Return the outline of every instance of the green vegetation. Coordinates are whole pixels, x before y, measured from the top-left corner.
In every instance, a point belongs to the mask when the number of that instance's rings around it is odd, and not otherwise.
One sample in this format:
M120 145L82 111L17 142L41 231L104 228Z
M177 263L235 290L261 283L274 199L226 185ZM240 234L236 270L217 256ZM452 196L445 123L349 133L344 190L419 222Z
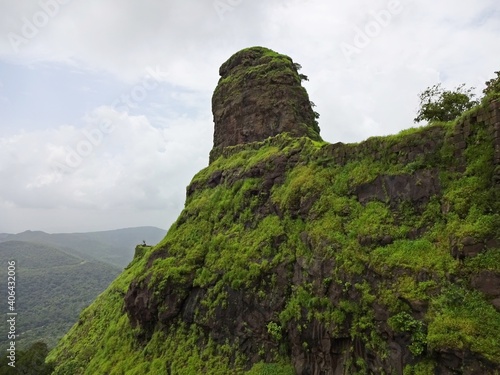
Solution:
M420 362L414 366L410 365L405 366L404 370L403 375L430 375L435 374L435 364L434 362L429 360L430 361L424 361Z
M485 83L485 88L483 91L484 95L485 93L485 98L491 100L492 98L496 98L500 97L500 71L495 71L496 77L493 78L489 80Z
M479 353L494 363L498 363L500 356L500 325L499 312L478 292L459 285L451 285L445 287L440 295L432 301L429 317L428 335L427 339L430 349L441 348L455 348L461 350L469 350Z
M427 122L440 121L452 121L461 115L466 111L478 105L478 101L473 99L475 95L473 92L474 88L465 88L465 84L460 85L452 91L443 89L440 84L435 84L424 91L419 95L420 99L420 107L414 122L429 121Z
M482 270L492 271L500 273L500 248L493 248L479 254L475 257L467 259L465 263L466 268L471 270L471 272L476 273Z
M451 257L447 248L443 246L437 246L427 239L422 239L412 240L407 239L403 240L399 240L389 245L375 249L371 254L373 265L376 269L380 269L395 268L403 268L408 269L414 272L424 269L435 272L438 275L443 276L452 272L457 265L456 260Z
M260 363L255 364L250 371L246 372L246 375L294 375L295 371L291 365L284 363L271 363L273 364L258 362Z
M391 327L395 332L402 333L409 333L411 336L411 343L409 346L409 350L413 355L418 356L422 354L426 348L427 342L427 336L424 328L424 324L422 321L416 320L413 316L406 312L401 312L389 318L388 322Z
M169 373L174 374L294 374L291 355L299 350L305 358L313 358L318 345L316 334L327 332L331 340L346 341L346 372L362 374L371 372L369 358L376 358L386 368L390 368L388 337L403 343L411 364L404 367L404 374L431 374L440 364L435 360L444 352L468 353L478 361L500 366L500 315L487 297L471 287L470 278L484 270L499 272L500 248L486 248L477 256L463 259L453 254L454 245L461 251L466 237L482 243L500 236L500 205L498 185L493 184L493 144L490 131L482 121L473 124L462 149L457 149L455 138L465 117L387 137L373 137L358 145L335 145L282 134L258 143L231 147L193 178L183 212L159 245L138 249L132 263L82 314L79 321L48 356L56 375ZM141 300L151 314L151 325L131 323L124 297L133 288L151 292ZM231 325L238 319L238 333L209 331L219 320ZM240 319L238 308L250 310L255 304L266 313L253 315L252 322ZM259 325L244 344L238 340L252 324ZM244 351L245 345L262 345L251 353ZM178 315L173 312L177 298L182 302ZM366 356L356 356L362 347Z

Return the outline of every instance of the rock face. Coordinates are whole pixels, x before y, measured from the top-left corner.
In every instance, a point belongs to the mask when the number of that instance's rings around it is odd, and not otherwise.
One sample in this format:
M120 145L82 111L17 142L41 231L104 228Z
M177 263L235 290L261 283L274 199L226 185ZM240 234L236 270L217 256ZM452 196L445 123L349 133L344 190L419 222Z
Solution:
M293 62L291 58L262 47L253 47L240 51L235 54L221 66L219 72L221 77L212 98L212 108L214 120L214 147L211 154L211 162L215 159L224 147L264 140L269 137L286 132L298 137L307 136L313 139L319 139L319 128L316 121L316 114L312 109L308 94L301 84L301 76L297 70L298 65Z
M500 221L499 146L500 102L486 103L453 123L433 125L387 137L373 137L357 145L320 143L314 117L291 60L261 47L238 52L222 66L220 83L214 94L215 137L210 166L198 173L187 188L186 206L162 242L155 247L138 247L134 260L104 294L83 312L79 322L48 359L56 365L55 375L103 373L301 375L387 374L492 375L500 373Z

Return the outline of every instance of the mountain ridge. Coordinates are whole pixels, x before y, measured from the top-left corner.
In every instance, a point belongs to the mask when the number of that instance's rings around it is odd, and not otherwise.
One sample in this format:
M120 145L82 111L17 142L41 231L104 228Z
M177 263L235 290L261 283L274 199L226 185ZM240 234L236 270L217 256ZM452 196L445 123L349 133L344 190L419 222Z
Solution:
M129 227L113 229L105 230L92 231L82 232L55 232L53 233L40 230L26 230L21 232L15 233L0 233L0 239L6 236L16 236L26 234L32 234L55 235L79 234L92 234L103 233L118 232L130 230L146 229L165 230L161 228L153 226L140 226L136 227Z
M133 256L135 246L145 241L154 244L160 241L164 236L166 231L157 227L147 226L90 232L56 233L48 233L41 231L35 231L29 230L15 234L9 234L0 238L0 243L3 242L17 240L44 244L56 247L77 256L90 260L94 260L103 261L115 266L123 268L130 262Z

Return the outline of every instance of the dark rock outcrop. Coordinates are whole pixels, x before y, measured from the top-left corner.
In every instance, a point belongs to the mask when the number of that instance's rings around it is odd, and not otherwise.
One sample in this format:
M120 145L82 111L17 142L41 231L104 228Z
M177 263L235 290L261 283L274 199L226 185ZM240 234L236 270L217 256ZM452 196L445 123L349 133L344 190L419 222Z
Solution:
M439 180L437 171L429 170L420 170L412 175L407 175L403 174L399 175L384 176L379 176L372 182L361 185L356 188L356 193L359 201L364 204L371 200L376 200L384 202L388 202L392 205L402 201L409 201L415 204L425 203L431 197L440 193L440 189Z
M212 108L214 120L214 145L210 156L211 162L218 156L223 148L240 144L261 141L281 133L287 132L296 137L307 136L314 139L319 139L319 128L316 121L316 114L312 109L308 94L301 84L301 80L304 76L299 75L296 64L289 57L261 47L254 47L240 51L234 55L220 67L220 79L212 99Z
M491 271L483 271L478 274L474 276L471 281L471 286L483 293L489 298L490 298L493 305L500 312L500 273Z

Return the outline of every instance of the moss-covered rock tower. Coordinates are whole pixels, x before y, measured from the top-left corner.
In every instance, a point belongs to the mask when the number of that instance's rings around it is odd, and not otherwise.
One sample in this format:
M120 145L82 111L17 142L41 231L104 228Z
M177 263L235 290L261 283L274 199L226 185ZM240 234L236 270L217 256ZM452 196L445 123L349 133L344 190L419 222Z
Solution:
M261 375L372 374L417 375L499 375L500 363L500 100L489 99L454 121L404 131L397 135L371 138L358 144L320 142L316 120L295 65L289 58L263 48L251 48L234 54L221 68L222 77L214 94L215 139L211 164L196 175L188 187L184 209L163 240L155 246L139 246L132 262L95 302L82 312L79 320L46 359L56 367L53 375L133 375L152 374Z
M214 147L211 153L211 162L217 157L224 147L263 140L281 133L287 132L296 137L308 136L313 139L319 139L319 128L316 120L317 116L313 110L308 95L301 82L305 77L297 72L300 65L293 62L291 58L262 47L251 47L240 51L229 58L220 68L219 73L221 77L214 92L212 100L212 108L215 126L214 133Z

